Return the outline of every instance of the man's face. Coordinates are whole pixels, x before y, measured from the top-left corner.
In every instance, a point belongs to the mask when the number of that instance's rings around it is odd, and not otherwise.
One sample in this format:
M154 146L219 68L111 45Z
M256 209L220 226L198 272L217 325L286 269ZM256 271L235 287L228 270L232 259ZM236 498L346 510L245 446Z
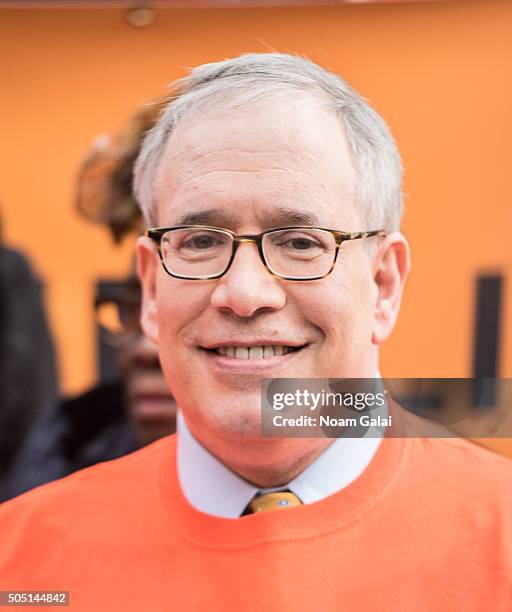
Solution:
M207 437L257 439L260 431L260 391L262 378L372 377L377 367L377 352L372 340L373 320L377 290L373 279L372 264L362 240L342 244L333 273L321 280L302 282L281 280L271 276L262 263L255 244L241 243L230 270L220 279L203 281L174 279L165 272L155 253L142 248L138 256L151 258L150 273L143 278L146 316L155 324L146 324L146 332L158 342L162 368L194 434L207 445ZM235 111L185 121L171 134L157 177L156 196L159 226L197 223L226 228L238 233L257 233L273 227L308 225L350 231L369 229L358 214L353 195L354 171L344 131L338 119L310 102L286 104ZM220 353L227 347L252 347L262 345L272 347L272 357L239 358Z

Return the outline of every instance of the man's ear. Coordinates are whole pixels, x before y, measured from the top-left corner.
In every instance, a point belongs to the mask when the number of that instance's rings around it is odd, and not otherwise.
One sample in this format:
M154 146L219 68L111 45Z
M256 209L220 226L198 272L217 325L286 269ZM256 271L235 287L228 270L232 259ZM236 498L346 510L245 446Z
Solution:
M376 345L382 344L390 335L395 325L399 311L404 287L410 268L410 257L409 246L404 236L398 231L385 237L374 262L373 274L375 284L377 288L377 297L374 307L374 320L372 342Z
M137 273L141 284L142 298L140 322L145 335L157 345L159 334L157 317L156 296L156 279L159 265L157 248L153 241L147 237L143 236L138 238L136 249L137 261Z

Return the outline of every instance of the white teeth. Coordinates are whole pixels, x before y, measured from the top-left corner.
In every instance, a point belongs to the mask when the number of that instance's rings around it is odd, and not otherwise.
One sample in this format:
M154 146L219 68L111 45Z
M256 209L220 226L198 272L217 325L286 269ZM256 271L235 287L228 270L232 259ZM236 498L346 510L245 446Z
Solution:
M274 355L274 350L272 346L264 346L263 349L263 356L264 358L273 357Z
M238 359L249 359L249 348L245 347L236 347L234 353L235 358Z
M269 345L261 346L248 347L220 347L216 350L220 355L238 359L261 359L285 355L292 350L291 347L286 347L282 345Z
M249 353L249 358L252 359L259 359L263 358L264 353L263 348L262 346L254 346L256 347L251 347Z

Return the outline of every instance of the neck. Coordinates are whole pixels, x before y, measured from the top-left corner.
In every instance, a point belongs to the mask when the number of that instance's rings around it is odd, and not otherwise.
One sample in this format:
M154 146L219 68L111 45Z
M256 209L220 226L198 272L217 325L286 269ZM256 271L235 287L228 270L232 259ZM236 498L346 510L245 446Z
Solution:
M316 460L333 441L332 439L316 440L321 443L314 446L313 448L305 449L300 453L296 453L292 460L288 455L285 462L281 461L264 461L259 464L255 463L237 460L231 463L227 461L223 461L230 469L251 483L261 488L285 486L300 474L312 463Z
M252 484L261 488L284 486L295 478L313 462L334 440L326 438L254 438L249 440L244 437L227 439L205 438L189 426L190 432L199 443L222 463L234 472Z

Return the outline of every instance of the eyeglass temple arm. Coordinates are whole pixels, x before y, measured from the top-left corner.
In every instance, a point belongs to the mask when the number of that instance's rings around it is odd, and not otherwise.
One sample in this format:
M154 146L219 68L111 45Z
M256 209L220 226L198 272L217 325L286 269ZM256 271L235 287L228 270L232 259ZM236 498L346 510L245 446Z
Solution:
M381 229L381 230L366 231L360 232L355 232L349 233L342 235L342 240L352 240L366 238L376 236L386 236L387 232Z

